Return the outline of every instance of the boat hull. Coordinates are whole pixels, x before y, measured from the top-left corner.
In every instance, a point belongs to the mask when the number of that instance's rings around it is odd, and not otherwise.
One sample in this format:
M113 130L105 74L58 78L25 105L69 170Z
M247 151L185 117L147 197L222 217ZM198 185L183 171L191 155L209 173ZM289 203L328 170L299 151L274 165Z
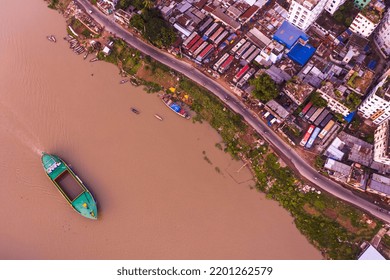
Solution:
M97 219L97 205L92 195L80 179L71 169L64 161L57 156L44 153L41 158L42 162L45 172L48 177L66 200L71 207L78 213L84 217L91 219ZM70 190L65 188L72 186L77 190L71 195Z

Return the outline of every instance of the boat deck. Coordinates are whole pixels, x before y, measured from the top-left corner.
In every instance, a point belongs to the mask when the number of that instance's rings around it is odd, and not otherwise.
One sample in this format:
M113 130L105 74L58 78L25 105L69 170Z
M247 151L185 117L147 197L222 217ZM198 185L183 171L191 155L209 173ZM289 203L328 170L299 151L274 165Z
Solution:
M61 174L55 181L60 187L68 197L71 201L72 201L82 193L84 192L84 191L78 183L68 171L67 170Z

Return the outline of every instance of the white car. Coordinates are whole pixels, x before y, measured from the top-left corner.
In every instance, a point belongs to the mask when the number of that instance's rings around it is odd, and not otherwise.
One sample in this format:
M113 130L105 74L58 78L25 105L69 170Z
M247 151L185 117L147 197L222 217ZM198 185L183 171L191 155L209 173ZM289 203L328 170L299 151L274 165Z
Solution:
M93 11L92 10L88 10L88 13L91 14L92 14Z

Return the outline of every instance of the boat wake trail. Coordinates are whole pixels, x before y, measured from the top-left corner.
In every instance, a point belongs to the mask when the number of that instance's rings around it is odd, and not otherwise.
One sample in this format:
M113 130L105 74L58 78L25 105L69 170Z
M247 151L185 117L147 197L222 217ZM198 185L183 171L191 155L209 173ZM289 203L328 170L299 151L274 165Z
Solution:
M41 155L43 151L43 148L38 138L25 123L21 121L21 120L15 112L7 106L4 103L0 102L0 127L2 130L7 132L8 136L14 137L18 141L25 146L38 155Z

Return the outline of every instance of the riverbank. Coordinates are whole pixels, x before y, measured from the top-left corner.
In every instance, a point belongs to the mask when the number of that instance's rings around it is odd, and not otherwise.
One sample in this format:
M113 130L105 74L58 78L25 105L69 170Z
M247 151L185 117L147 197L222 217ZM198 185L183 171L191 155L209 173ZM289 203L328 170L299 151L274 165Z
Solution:
M354 259L359 249L359 243L364 240L370 239L381 225L379 221L368 217L361 212L331 197L317 191L304 192L304 184L294 176L288 168L281 168L271 150L263 145L259 145L260 137L243 122L241 117L230 111L213 95L175 72L143 55L138 51L126 46L123 41L112 38L115 42L112 53L107 56L99 54L99 58L115 64L124 69L122 61L125 59L128 72L133 74L140 80L151 84L147 85L149 91L158 90L160 85L154 81L161 80L167 81L169 77L179 77L179 83L174 79L170 87L176 87L178 99L188 94L193 109L197 114L194 119L199 121L206 120L217 130L224 140L224 149L235 158L239 158L249 162L257 180L257 188L267 193L268 197L275 199L295 217L298 228L307 236L309 240L319 248L327 258L342 259ZM142 75L137 76L138 72L141 68L145 70ZM164 89L169 88L165 84ZM334 212L329 209L336 209Z

